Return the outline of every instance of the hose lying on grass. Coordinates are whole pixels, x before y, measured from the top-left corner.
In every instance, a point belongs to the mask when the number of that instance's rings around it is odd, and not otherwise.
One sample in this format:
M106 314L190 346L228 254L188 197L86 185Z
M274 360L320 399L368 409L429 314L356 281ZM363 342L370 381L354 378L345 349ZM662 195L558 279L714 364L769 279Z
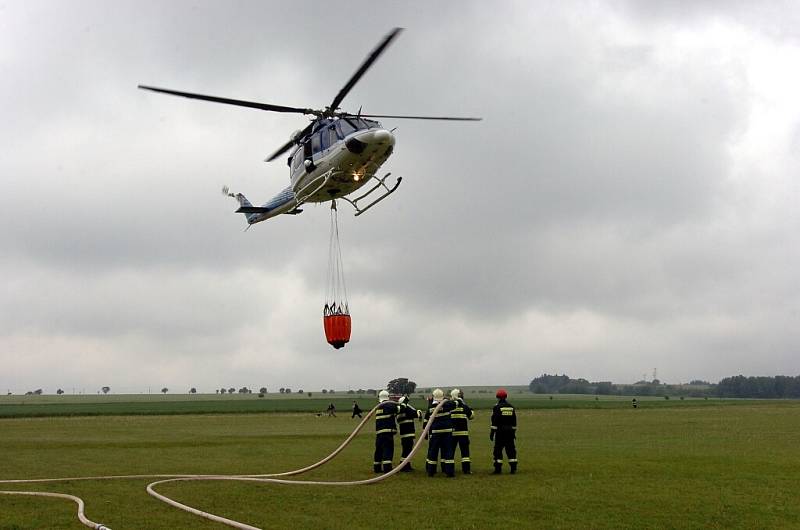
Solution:
M430 429L436 415L447 400L442 400L432 412L431 418L407 457L396 467L387 473L368 479L356 481L309 481L289 480L278 478L298 475L315 469L330 461L342 451L364 427L375 412L379 405L370 410L354 430L337 449L320 461L301 469L273 474L249 475L117 475L108 476L43 479L28 479L0 480L0 484L12 484L123 479L155 478L160 479L147 485L146 490L148 494L172 506L204 518L239 529L248 530L260 530L259 528L203 511L178 502L155 491L155 487L164 483L183 481L216 480L241 481L282 484L293 484L335 486L348 486L373 484L389 478L401 470L417 453ZM4 495L18 495L52 497L71 500L78 505L77 515L80 522L90 528L97 530L111 530L102 524L89 520L84 513L84 501L78 497L62 493L19 491L0 491Z

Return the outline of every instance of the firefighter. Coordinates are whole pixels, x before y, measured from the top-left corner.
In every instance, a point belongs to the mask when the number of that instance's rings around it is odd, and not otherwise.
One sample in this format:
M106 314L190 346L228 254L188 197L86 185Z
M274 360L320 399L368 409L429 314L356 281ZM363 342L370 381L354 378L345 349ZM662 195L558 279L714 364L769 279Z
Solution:
M441 455L441 463L442 469L448 477L454 477L454 449L452 443L452 434L453 430L451 413L455 406L454 401L448 400L443 405L433 420L429 433L429 443L426 461L426 470L429 477L435 476L437 466L437 460ZM436 407L445 398L442 390L438 388L434 390L432 399L425 417L426 425Z
M362 411L359 406L357 402L354 400L353 402L351 419L356 417L357 416L362 419Z
M518 463L515 442L517 423L516 413L514 408L511 404L507 402L507 394L506 390L501 388L497 390L496 395L498 402L493 409L491 420L490 441L494 441L494 448L493 452L494 462L494 470L493 474L499 474L502 472L503 457L503 450L505 449L510 467L510 474L516 473Z
M397 432L396 423L396 418L401 409L399 404L390 400L388 391L382 390L379 394L379 400L380 404L375 412L376 426L376 437L373 467L376 473L385 473L391 471L394 451L394 436Z
M465 402L463 398L463 392L456 388L451 391L451 399L455 402L455 407L451 414L453 429L453 454L455 459L455 450L459 449L461 457L462 472L465 474L471 474L471 468L469 430L468 421L474 419L474 411Z
M399 400L401 407L401 411L398 415L397 422L398 423L402 452L401 457L404 461L408 456L413 448L415 436L415 428L414 421L418 418L422 418L423 413L409 404L409 397L406 395ZM412 468L411 461L401 469L404 472L411 472Z

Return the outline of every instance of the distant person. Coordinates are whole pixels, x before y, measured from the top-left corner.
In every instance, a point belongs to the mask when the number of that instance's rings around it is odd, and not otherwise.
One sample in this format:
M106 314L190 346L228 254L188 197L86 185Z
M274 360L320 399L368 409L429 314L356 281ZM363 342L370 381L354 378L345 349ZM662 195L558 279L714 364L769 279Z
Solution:
M415 436L415 428L414 421L419 418L422 418L422 411L415 408L409 404L409 399L408 395L404 395L399 401L401 407L401 411L397 418L402 450L401 455L401 460L405 460L410 454L414 444ZM413 470L410 462L402 468L402 472L410 472Z
M428 435L429 442L426 460L426 470L429 477L436 475L438 461L440 460L442 469L448 477L454 477L454 450L452 442L452 435L453 431L451 413L455 406L454 402L447 400L432 421ZM426 424L432 416L434 410L444 398L444 392L438 388L434 390L432 399L429 404L428 410L425 416Z
M632 406L634 409L638 408L638 402L636 398L633 398L632 401Z
M394 449L394 437L397 431L396 418L401 409L399 404L389 399L389 392L383 389L379 394L379 405L376 410L375 415L376 437L373 467L375 473L388 473L392 468Z
M336 417L335 410L335 406L333 402L331 402L328 406L326 411L327 411L329 417Z
M362 418L362 411L359 406L357 402L354 400L353 402L351 419L356 417L357 416L359 417L357 418Z
M504 449L510 466L510 474L516 473L518 463L515 442L517 424L517 420L514 407L507 400L507 394L506 390L501 388L496 392L496 396L498 403L494 406L491 419L490 441L494 441L494 448L493 452L494 462L494 469L493 474L498 474L502 473L503 455Z
M456 388L451 391L451 398L455 403L455 407L452 411L451 415L453 427L453 454L455 459L455 449L460 451L462 471L465 474L471 474L471 467L469 429L468 421L474 419L474 412L465 402L463 398L463 392Z

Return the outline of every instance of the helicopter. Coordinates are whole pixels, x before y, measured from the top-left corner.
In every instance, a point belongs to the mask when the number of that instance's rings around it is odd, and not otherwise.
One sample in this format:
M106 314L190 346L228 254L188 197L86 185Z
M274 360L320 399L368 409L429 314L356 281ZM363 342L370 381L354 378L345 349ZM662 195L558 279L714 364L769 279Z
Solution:
M350 91L404 28L394 28L379 43L336 95L329 106L322 109L303 108L225 98L143 85L138 85L139 89L188 98L281 113L294 113L314 116L306 127L293 133L288 141L264 161L270 162L291 150L287 162L290 173L290 185L260 206L254 206L242 193L232 193L227 186L222 188L223 194L234 198L240 203L236 213L244 214L249 226L283 214L295 215L302 212L301 206L306 203L323 203L331 200L335 209L335 200L341 198L353 206L356 216L361 215L397 190L403 177L398 177L391 186L386 182L391 173L386 173L382 178L375 175L394 151L395 135L373 118L461 121L479 121L483 118L439 116L413 116L362 114L361 109L355 114L340 110L339 106ZM368 191L354 198L347 197L369 182L374 184ZM371 200L368 204L360 206L361 200Z

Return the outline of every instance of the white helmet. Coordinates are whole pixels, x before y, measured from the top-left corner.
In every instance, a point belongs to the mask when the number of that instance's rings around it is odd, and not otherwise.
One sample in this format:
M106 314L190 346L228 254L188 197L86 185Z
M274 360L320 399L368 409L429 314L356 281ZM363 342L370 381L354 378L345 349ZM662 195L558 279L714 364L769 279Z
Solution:
M409 398L406 394L399 399L399 402L403 404L407 404L409 402Z
M460 394L461 391L457 388L455 388L451 390L450 395L452 400L456 400L459 398Z
M433 398L438 401L442 400L444 395L444 394L442 390L443 389L437 388L433 391Z
M389 392L386 390L381 390L379 394L379 401L381 402L385 401L389 399Z

